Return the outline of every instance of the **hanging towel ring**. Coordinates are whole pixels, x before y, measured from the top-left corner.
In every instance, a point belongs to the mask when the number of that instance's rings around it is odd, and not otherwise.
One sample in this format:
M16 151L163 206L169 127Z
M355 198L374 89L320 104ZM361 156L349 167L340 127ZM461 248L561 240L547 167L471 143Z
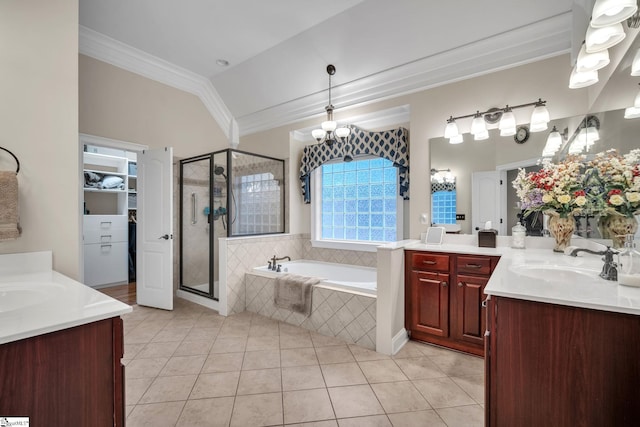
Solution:
M5 148L0 146L0 149L7 152L8 153L14 158L17 164L16 174L19 172L20 168L20 163L18 159L12 152Z

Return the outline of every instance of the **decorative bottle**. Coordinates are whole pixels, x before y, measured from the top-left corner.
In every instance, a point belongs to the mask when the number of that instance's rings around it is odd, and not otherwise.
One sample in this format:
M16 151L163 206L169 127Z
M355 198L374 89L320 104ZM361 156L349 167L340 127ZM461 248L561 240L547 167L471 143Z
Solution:
M625 237L624 249L618 254L618 282L620 285L640 287L640 253L636 248L633 234L627 234Z
M526 228L519 222L512 228L511 247L518 249L524 249L525 247Z

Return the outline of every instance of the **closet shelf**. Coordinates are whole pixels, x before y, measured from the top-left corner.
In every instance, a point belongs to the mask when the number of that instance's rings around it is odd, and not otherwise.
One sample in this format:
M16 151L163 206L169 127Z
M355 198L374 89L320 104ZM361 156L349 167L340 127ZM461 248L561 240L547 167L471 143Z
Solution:
M127 193L127 190L113 189L109 189L91 188L86 187L82 189L86 192L106 193Z
M114 172L96 169L86 169L85 167L84 172L91 172L102 175L108 175L113 176L126 177L127 175L128 174L118 172Z

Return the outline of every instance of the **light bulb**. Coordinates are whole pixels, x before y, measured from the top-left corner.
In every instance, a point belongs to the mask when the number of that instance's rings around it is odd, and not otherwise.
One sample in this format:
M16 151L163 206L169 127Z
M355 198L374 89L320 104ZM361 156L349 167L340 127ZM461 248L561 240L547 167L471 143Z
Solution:
M530 132L534 133L535 132L541 132L547 129L549 127L548 126L547 122L539 122L537 123L531 123L529 128Z
M592 85L598 82L598 71L578 72L574 66L570 76L569 88L573 89L582 88Z
M319 142L326 134L326 132L321 129L314 129L312 132L312 134L313 138L317 140Z
M465 141L462 134L458 134L456 135L455 135L450 138L449 139L449 143L452 144L459 144Z
M458 126L457 125L455 121L450 119L447 124L445 128L444 137L447 138L451 138L459 134Z
M351 129L347 127L340 127L335 130L336 137L343 138L347 137L351 133Z
M612 25L596 28L590 25L587 29L586 33L585 48L588 53L593 53L607 49L617 44L623 40L626 35L621 24L617 23Z
M583 44L578 55L576 63L576 70L579 72L585 72L598 70L606 66L610 63L610 59L608 49L605 49L597 52L589 53L587 52L585 44Z
M471 126L471 133L474 135L487 131L485 122L483 116L481 116L478 111L478 113L474 116Z
M499 123L499 128L501 131L504 129L513 129L515 135L515 131L516 123L515 116L512 111L508 108L504 111ZM502 136L502 132L501 133Z
M322 129L326 132L332 132L336 129L337 125L337 122L333 121L323 121L321 125Z
M596 0L593 8L591 25L597 28L622 22L633 15L638 9L636 0Z
M540 103L534 107L531 117L531 123L532 125L541 123L545 123L545 128L546 130L546 125L550 120L550 115L548 110L544 104Z
M625 109L624 118L627 119L632 119L639 118L640 116L640 108L638 107L629 107Z
M500 136L512 136L516 134L516 128L515 126L512 128L508 128L500 129Z
M474 136L474 140L478 141L485 140L489 138L489 134L488 130L485 129L484 132L480 132L475 134Z

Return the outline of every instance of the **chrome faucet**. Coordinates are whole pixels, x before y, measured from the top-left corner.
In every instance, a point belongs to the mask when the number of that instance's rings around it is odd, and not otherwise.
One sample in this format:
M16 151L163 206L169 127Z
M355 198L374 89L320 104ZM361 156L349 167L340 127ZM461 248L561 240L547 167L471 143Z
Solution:
M613 260L613 255L619 252L613 251L608 245L605 251L595 251L584 248L576 248L571 251L570 256L576 257L578 253L582 252L586 252L592 254L599 255L603 255L602 259L604 263L602 270L599 276L606 280L617 281L617 264Z

